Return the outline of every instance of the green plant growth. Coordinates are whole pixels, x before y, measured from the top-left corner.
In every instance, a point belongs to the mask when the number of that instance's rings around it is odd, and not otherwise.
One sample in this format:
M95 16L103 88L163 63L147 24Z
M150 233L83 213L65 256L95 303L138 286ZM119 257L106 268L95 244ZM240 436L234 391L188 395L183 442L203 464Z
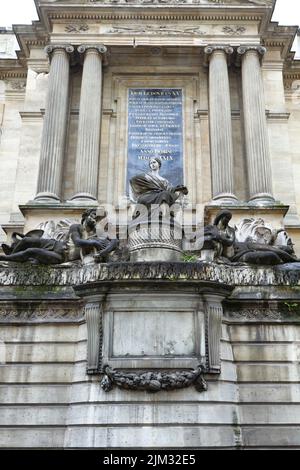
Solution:
M299 313L300 315L300 304L298 303L296 303L284 302L284 304L287 308L289 313Z
M182 256L182 261L185 262L197 262L198 260L197 256L192 254L186 253L185 252Z

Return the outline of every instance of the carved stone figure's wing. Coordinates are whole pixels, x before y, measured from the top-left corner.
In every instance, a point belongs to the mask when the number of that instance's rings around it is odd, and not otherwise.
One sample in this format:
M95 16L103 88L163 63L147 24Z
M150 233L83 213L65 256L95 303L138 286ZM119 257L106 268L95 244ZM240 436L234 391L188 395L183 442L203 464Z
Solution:
M78 221L68 219L64 219L60 221L57 224L53 234L53 238L60 241L66 241L66 239L67 239L70 227L75 223L78 223Z
M54 221L47 221L40 224L39 223L38 229L41 229L43 232L43 238L49 238L54 239L60 241L65 241L67 238L69 230L71 225L77 222L78 221L67 219L63 219L58 222Z
M37 238L42 238L44 234L44 230L39 229L35 229L30 231L25 234L26 237Z

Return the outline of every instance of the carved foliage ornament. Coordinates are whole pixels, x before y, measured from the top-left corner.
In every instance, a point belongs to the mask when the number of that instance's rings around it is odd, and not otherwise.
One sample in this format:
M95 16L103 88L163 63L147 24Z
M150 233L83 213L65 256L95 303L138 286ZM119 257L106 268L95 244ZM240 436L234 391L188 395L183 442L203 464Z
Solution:
M103 369L105 374L101 382L101 386L105 392L111 391L115 384L120 388L129 390L154 392L163 391L168 391L185 388L194 385L198 392L202 392L207 390L207 385L202 375L204 371L204 367L200 365L197 370L174 371L170 372L156 371L146 371L140 372L134 371L128 372L115 370L106 365Z

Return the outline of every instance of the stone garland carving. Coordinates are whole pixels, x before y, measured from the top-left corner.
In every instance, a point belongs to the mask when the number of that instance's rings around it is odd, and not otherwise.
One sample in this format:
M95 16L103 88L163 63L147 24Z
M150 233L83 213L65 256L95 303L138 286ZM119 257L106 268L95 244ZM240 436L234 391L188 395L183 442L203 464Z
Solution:
M101 386L104 391L107 392L111 391L114 386L128 390L155 392L162 391L168 391L186 388L193 384L198 392L202 392L207 390L207 384L202 375L204 372L204 368L200 365L197 370L185 371L174 371L170 372L156 371L145 371L141 372L131 371L132 372L117 371L107 366L104 367L104 376L101 382Z
M86 24L68 24L67 26L66 24L65 31L68 33L77 33L84 32L89 30L89 26Z

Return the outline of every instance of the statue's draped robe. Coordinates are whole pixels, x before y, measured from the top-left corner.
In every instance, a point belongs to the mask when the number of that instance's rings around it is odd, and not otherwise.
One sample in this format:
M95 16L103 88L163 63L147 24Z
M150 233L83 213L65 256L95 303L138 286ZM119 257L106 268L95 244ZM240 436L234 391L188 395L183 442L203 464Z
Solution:
M178 196L174 191L174 187L170 184L168 180L164 178L158 177L150 173L135 175L130 181L132 194L131 195L132 199L139 204L142 204L146 206L149 206L157 204L158 205L165 203L171 206L174 204Z

